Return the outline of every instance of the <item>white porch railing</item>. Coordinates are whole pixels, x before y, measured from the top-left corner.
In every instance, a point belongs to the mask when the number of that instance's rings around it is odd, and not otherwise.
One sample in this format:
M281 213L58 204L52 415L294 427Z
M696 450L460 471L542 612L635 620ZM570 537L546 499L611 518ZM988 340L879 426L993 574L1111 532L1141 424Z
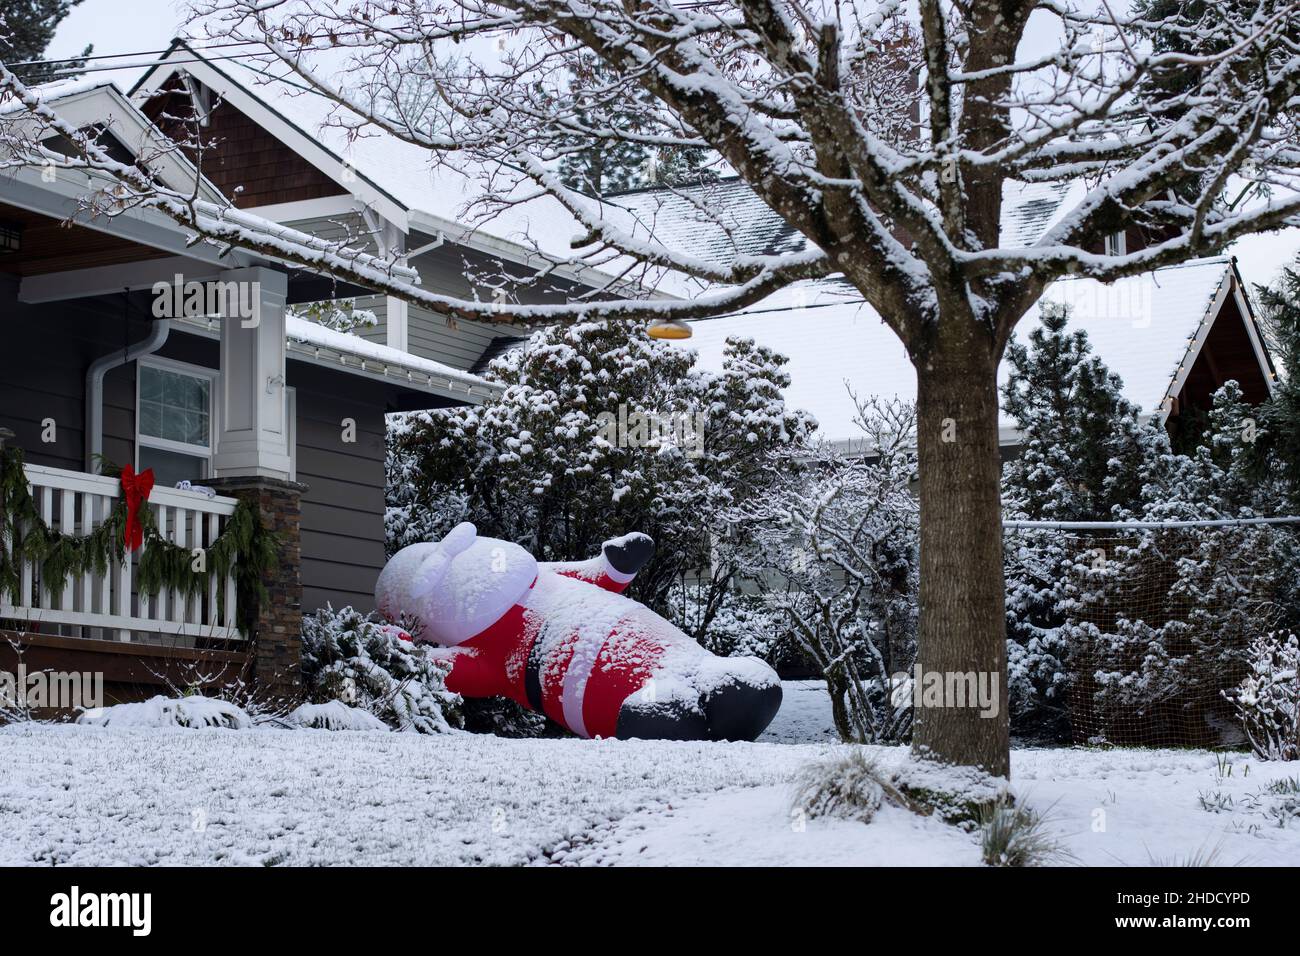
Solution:
M37 633L151 643L170 638L226 640L242 640L237 627L236 587L233 575L219 582L215 573L209 573L206 587L187 595L165 588L153 596L138 592L134 558L129 553L119 567L110 566L105 574L72 578L51 593L40 579L40 566L27 560L20 566L21 588L17 605L8 603L12 595L0 593L0 619L13 620ZM118 479L28 464L25 469L40 516L53 530L78 535L87 534L106 520L120 491ZM186 548L209 548L238 503L233 498L155 487L148 500L160 534L173 543ZM224 589L224 605L219 608L218 587Z

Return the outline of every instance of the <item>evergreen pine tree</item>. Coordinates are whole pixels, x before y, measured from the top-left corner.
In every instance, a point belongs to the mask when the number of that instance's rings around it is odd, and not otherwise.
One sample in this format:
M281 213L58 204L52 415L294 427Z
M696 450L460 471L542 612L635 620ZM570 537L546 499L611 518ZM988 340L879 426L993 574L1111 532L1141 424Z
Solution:
M566 138L560 169L561 179L568 187L599 196L644 187L680 187L718 178L710 165L711 151L696 147L658 146L620 140L613 141L576 134ZM570 70L569 95L574 99L572 120L591 131L607 130L642 135L673 132L663 127L654 95L640 88L617 85L610 70L593 54L578 55Z
M396 544L441 537L457 520L473 520L482 534L522 543L540 560L583 560L599 553L603 540L632 530L655 538L656 556L638 574L630 595L666 612L669 590L684 574L711 567L710 548L717 518L737 497L758 493L774 476L771 452L802 443L813 426L805 413L787 410L780 389L788 382L781 357L746 340L728 341L720 374L694 369L694 352L646 337L643 322L601 322L549 327L535 333L526 345L494 361L488 374L505 386L504 394L482 405L406 416L390 425L390 530L402 537Z
M562 159L559 170L566 186L598 196L647 185L652 152L648 146L639 143L573 136L563 146L569 150ZM647 130L652 100L648 93L638 90L630 95L628 90L614 82L611 72L593 54L581 54L571 66L570 93L574 100L572 119L591 130L612 129L624 132L643 133Z
M1264 430L1256 444L1260 455L1270 458L1288 487L1288 506L1295 513L1300 513L1300 389L1300 263L1295 268L1285 269L1279 283L1272 287L1256 286L1264 327L1268 330L1277 350L1277 357L1285 373L1275 384L1273 393L1260 411Z
M0 14L0 61L9 64L42 59L59 24L81 0L8 0ZM55 72L82 68L92 52L94 45L87 45L79 56L56 64L13 68L27 85L32 85L52 79Z
M1162 429L1149 423L1122 395L1122 382L1093 354L1085 332L1068 330L1070 311L1065 305L1044 303L1041 324L1032 330L1027 344L1013 342L1008 349L1009 377L1003 389L1004 408L1017 421L1023 436L1021 454L1004 468L1004 510L1009 514L1033 520L1072 521L1113 520L1130 515L1140 504L1141 490L1153 458L1168 449ZM1063 633L1067 608L1077 597L1071 571L1078 557L1076 543L1052 529L1009 534L1007 559L1009 676L1013 724L1019 733L1063 739L1068 735L1065 697L1070 675L1070 649Z

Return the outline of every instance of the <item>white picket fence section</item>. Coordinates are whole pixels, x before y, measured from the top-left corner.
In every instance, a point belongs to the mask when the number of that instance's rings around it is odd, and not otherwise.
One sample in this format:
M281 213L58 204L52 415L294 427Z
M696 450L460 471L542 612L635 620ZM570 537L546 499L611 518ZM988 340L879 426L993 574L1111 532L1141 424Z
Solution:
M19 604L9 604L11 594L0 595L0 619L12 619L40 633L55 633L69 636L152 643L162 637L243 640L237 626L236 585L232 574L223 583L210 573L205 587L186 596L167 588L152 596L137 592L134 556L128 554L121 566L108 568L105 574L73 578L50 594L40 579L40 567L31 561L22 563ZM120 491L118 479L28 464L25 469L40 516L53 530L83 536L105 521ZM234 498L156 487L148 499L160 533L172 543L188 548L210 548L237 505ZM224 608L218 609L218 587L224 588Z

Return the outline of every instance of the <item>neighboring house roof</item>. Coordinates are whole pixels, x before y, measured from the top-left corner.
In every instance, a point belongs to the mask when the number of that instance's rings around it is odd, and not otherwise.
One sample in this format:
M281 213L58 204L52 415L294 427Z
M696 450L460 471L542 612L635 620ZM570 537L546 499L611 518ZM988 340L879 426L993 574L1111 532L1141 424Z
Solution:
M715 261L728 262L739 256L771 255L801 251L809 246L809 242L755 194L748 184L734 177L685 187L642 189L614 195L608 201L628 209L639 228L668 249ZM1004 183L1001 222L1002 244L1018 249L1032 244L1082 198L1086 188L1080 180L1063 183L1027 183L1008 181Z
M528 341L527 337L513 336L495 336L487 345L478 359L474 362L469 371L476 374L486 371L493 360L521 346Z
M627 209L641 228L667 249L686 252L701 259L725 262L739 255L768 255L798 251L808 246L807 240L757 196L748 184L738 179L730 178L675 189L649 188L609 196L609 202Z
M739 314L692 323L694 338L674 344L698 350L701 367L720 371L727 337L750 338L788 357L791 383L784 393L789 405L808 410L818 419L822 438L848 444L863 436L854 422L856 407L852 397L916 400L915 372L900 340L850 285L836 280L794 286ZM1069 303L1073 308L1071 327L1085 330L1096 354L1123 380L1123 395L1148 413L1168 416L1171 398L1177 396L1224 304L1235 297L1262 372L1271 382L1272 368L1230 259L1222 257L1198 260L1109 284L1086 278L1066 278L1051 284L1043 299ZM1014 339L1025 342L1040 316L1036 308L1018 325ZM1000 423L1004 444L1017 441L1016 424L1003 413ZM1006 382L1006 362L999 370L999 383Z
M1023 248L1033 244L1083 198L1086 192L1085 184L1080 180L1046 183L1028 183L1008 180L1004 181L1000 227L1000 241L1005 248Z

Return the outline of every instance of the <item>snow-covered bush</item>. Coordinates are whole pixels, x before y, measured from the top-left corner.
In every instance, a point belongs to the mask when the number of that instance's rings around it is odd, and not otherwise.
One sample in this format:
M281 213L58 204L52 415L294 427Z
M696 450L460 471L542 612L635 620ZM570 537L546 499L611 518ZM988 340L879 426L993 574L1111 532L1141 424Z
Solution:
M156 728L165 727L247 729L252 727L254 722L243 709L226 701L195 695L173 698L158 695L145 702L126 703L88 710L77 718L77 724L121 728Z
M518 542L541 560L582 560L599 553L601 544L613 534L639 530L655 538L656 554L638 575L628 594L663 613L670 588L686 573L709 569L715 588L726 589L733 569L711 561L710 544L720 512L740 498L758 493L776 477L769 450L800 445L813 426L807 415L786 409L780 390L789 383L782 358L748 340L728 341L721 373L694 368L695 353L647 337L643 322L605 321L548 327L535 333L525 345L496 359L485 374L505 386L503 394L482 405L390 417L388 528L390 552L407 543L438 538L459 520L473 520L481 534Z
M1008 533L1006 561L1009 679L1013 731L1026 736L1146 744L1213 744L1225 742L1223 730L1233 723L1221 695L1245 677L1247 638L1262 628L1293 627L1300 576L1300 550L1291 528L1233 526L1089 533L1038 529ZM1284 467L1262 449L1264 411L1248 405L1235 381L1226 383L1215 395L1200 432L1183 426L1179 438L1187 453L1176 453L1162 424L1146 420L1122 397L1120 381L1093 355L1083 332L1067 330L1069 310L1050 305L1027 345L1014 344L1007 350L1011 373L1004 389L1004 404L1025 433L1023 450L1004 470L1004 513L1047 521L1177 521L1287 514L1290 495Z
M1300 638L1290 633L1272 633L1256 638L1250 645L1248 651L1248 674L1230 697L1255 755L1264 760L1300 760Z
M1021 451L1004 468L1003 503L1006 516L1044 521L1095 521L1120 519L1135 508L1154 456L1165 450L1165 439L1160 427L1143 422L1139 410L1122 397L1122 382L1093 353L1085 332L1068 328L1070 308L1051 302L1042 306L1042 323L1031 331L1026 342L1013 342L1006 353L1010 372L1003 390L1003 405L1023 433ZM1005 558L1008 630L1008 677L1012 727L1016 733L1033 738L1070 739L1067 699L1073 673L1072 646L1064 631L1067 607L1078 592L1075 570L1082 545L1072 536L1048 529L1008 533Z
M841 755L805 766L793 777L792 810L811 818L828 815L868 823L883 804L889 804L923 816L933 816L967 831L974 831L996 806L1010 807L1013 802L1005 787L1005 779L992 777L975 768L948 766L933 761L909 759L891 769L884 769L855 745Z
M461 725L460 696L446 689L445 682L451 664L439 656L440 651L429 645L416 645L399 637L396 630L349 607L336 611L329 607L303 618L303 670L305 686L315 704L336 700L368 712L396 730L426 733L444 732Z
M694 635L705 648L720 656L755 656L775 666L791 652L791 635L783 613L761 595L744 593L730 588L718 595L718 605L712 609L712 619L706 626L703 622L710 610L708 603L710 589L707 584L694 585L684 582L670 590L668 611L671 620L684 630Z
M525 708L513 700L501 697L487 698L468 698L463 701L462 710L465 729L472 733L483 733L506 738L536 738L546 736L569 736L568 731L548 719L544 715Z
M827 448L806 454L803 469L789 471L787 480L728 512L731 527L726 538L715 544L715 551L726 551L750 584L761 592L769 611L780 615L793 640L826 679L836 730L847 743L897 742L909 738L912 716L910 701L892 693L894 675L910 673L915 659L919 572L917 503L909 488L915 471L913 406L899 402L863 403L859 414L873 452L868 459L848 459Z
M368 711L348 705L339 700L332 700L322 703L303 703L287 715L286 721L294 726L306 728L340 731L377 731L388 732L390 728L385 723Z
M1096 563L1081 555L1071 574L1078 587L1066 610L1069 622L1064 632L1076 658L1077 703L1087 717L1090 733L1101 733L1114 743L1215 745L1229 741L1235 720L1223 697L1247 676L1250 638L1262 632L1292 627L1298 575L1295 530L1277 526L1217 526L1211 527L1147 530L1103 544L1104 558ZM1229 382L1215 394L1206 430L1193 454L1161 453L1149 469L1134 516L1147 521L1196 520L1210 517L1241 518L1285 513L1285 493L1270 465L1254 458L1255 410L1245 404L1235 383Z

